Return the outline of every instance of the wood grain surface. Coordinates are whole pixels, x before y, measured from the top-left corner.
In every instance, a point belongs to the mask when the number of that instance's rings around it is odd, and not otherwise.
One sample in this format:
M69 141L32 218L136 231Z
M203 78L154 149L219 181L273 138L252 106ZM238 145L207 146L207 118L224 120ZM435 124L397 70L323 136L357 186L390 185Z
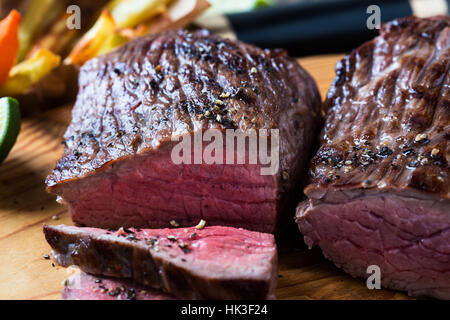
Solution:
M50 250L43 236L42 224L71 224L66 208L56 203L55 196L45 193L44 179L54 166L63 149L62 136L70 120L71 106L63 106L31 119L23 120L21 131L17 142L7 159L0 167L0 299L59 299L63 280L77 270L70 268L52 267L52 261L43 258ZM280 253L279 274L279 283L276 293L278 299L409 299L405 294L386 290L368 290L364 280L354 279L344 273L323 257L319 250L298 249L294 251ZM335 55L299 59L300 63L313 75L317 82L323 98L334 77L334 66L340 57Z

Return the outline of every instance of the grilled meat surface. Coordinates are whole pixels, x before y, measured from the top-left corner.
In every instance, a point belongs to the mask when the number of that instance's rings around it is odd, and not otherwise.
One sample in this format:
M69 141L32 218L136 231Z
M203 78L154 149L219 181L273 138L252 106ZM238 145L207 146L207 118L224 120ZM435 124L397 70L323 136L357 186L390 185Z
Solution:
M46 181L49 191L58 195L68 204L73 221L79 225L117 228L121 226L146 227L167 227L172 219L183 225L191 225L204 218L211 224L217 224L244 227L257 231L274 232L282 212L292 217L288 202L296 199L298 187L321 122L321 106L319 93L313 79L282 50L264 50L241 42L222 39L203 30L192 32L179 30L140 38L109 54L92 59L82 67L79 78L79 93L72 114L72 121L64 136L65 152ZM228 128L245 130L279 129L280 168L275 174L266 176L260 174L261 164L174 164L170 156L175 143L171 140L212 128L225 132Z
M450 298L450 201L449 197L450 179L449 163L450 113L450 19L447 15L424 19L408 17L395 20L382 26L378 37L356 49L337 64L335 80L330 89L325 104L327 112L326 123L321 135L321 146L311 163L311 182L304 190L309 199L298 206L296 218L308 246L319 245L326 256L353 276L367 277L366 268L371 265L378 265L381 269L382 286L407 291L413 295L427 295L446 299Z

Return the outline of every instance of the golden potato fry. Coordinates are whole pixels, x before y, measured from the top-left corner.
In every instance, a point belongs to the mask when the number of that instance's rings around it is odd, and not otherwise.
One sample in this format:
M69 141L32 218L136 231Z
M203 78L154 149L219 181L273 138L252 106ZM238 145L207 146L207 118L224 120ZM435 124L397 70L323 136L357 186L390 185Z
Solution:
M114 33L116 29L116 25L114 20L109 11L105 9L102 12L99 18L92 28L85 34L75 46L69 56L65 59L64 63L69 64L74 63L72 64L82 65L88 60L98 55L105 43Z
M71 30L67 28L66 24L67 20L70 15L64 12L58 19L54 21L48 31L43 35L36 40L27 57L31 57L37 50L42 49L46 49L51 51L56 54L64 56L70 52L71 46L80 33L80 30L76 29Z
M14 96L25 93L36 83L56 67L60 64L60 57L45 49L40 49L32 57L18 64L12 68L9 74L9 78L0 88L0 96Z
M172 2L171 2L166 12L157 16L153 19L142 24L137 28L139 36L147 34L152 34L171 29L175 29L184 27L194 20L210 7L210 3L206 0L177 0Z
M32 0L21 23L19 31L19 39L20 45L18 57L18 61L22 61L26 56L35 38L41 34L64 10L64 2L57 0Z
M169 2L169 0L114 0L107 6L116 22L117 28L132 28L150 19L155 16L164 11L165 7Z
M129 41L129 38L122 34L123 33L116 32L108 37L108 38L104 43L97 53L97 55L105 54L122 45Z
M133 38L146 35L160 32L171 29L175 29L184 27L194 20L210 7L208 0L175 0L177 1L172 1L166 9L156 16L140 24L135 29L126 29L122 30L122 33L127 35L129 38Z

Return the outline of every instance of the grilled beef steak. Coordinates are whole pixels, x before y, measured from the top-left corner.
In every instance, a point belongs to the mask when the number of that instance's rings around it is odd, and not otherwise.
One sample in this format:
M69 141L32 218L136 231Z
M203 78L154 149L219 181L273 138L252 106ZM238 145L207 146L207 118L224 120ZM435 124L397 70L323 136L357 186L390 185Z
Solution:
M131 281L120 279L95 276L82 272L72 276L65 281L65 285L62 291L62 299L65 300L173 300L174 297L157 290L145 287L141 285L137 285Z
M84 228L60 225L60 226L44 226L45 237L52 248L55 260L59 265L66 266L76 265L82 270L92 274L133 280L137 283L154 288L184 299L262 299L273 298L277 277L277 251L273 235L228 227L214 226L198 229L196 227L171 229L145 229L141 230L121 228L117 232L93 228Z
M298 184L320 124L321 102L314 80L295 61L279 50L264 50L240 42L221 39L204 31L193 32L177 31L140 38L109 54L91 60L82 67L79 78L80 89L72 115L72 121L65 134L65 152L53 172L47 179L48 190L56 194L68 205L73 220L77 225L109 228L128 227L168 227L172 219L182 226L192 225L202 218L212 225L236 226L258 231L274 232L280 212L287 212L287 199L295 199L293 190ZM267 166L261 162L250 164L176 164L172 161L171 152L178 142L171 139L189 136L213 128L225 133L227 129L239 129L245 132L251 129L279 129L279 170L274 174L262 175L260 169ZM203 151L209 145L203 142Z
M367 266L374 265L380 266L382 287L408 291L412 295L426 295L446 299L450 299L450 202L449 197L450 175L449 169L450 107L450 17L436 17L425 19L406 17L387 24L380 29L380 36L356 49L336 65L337 76L328 94L325 107L328 111L326 124L321 137L321 147L312 161L312 183L304 190L309 199L297 208L296 220L308 246L319 245L326 257L355 277L368 277Z

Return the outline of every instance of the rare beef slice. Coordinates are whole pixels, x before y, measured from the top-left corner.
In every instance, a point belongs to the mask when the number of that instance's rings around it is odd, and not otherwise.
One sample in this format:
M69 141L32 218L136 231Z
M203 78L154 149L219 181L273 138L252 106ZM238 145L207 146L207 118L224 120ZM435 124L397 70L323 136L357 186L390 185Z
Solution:
M140 285L128 280L96 276L95 276L82 272L74 275L64 281L64 287L61 294L61 298L64 300L174 300L174 297L161 291Z
M182 299L273 299L277 280L277 251L273 235L229 227L213 226L200 229L195 227L170 229L133 229L121 228L117 231L60 225L61 226L44 226L45 237L52 248L56 263L62 266L78 266L82 271L95 275L123 279L159 290Z

